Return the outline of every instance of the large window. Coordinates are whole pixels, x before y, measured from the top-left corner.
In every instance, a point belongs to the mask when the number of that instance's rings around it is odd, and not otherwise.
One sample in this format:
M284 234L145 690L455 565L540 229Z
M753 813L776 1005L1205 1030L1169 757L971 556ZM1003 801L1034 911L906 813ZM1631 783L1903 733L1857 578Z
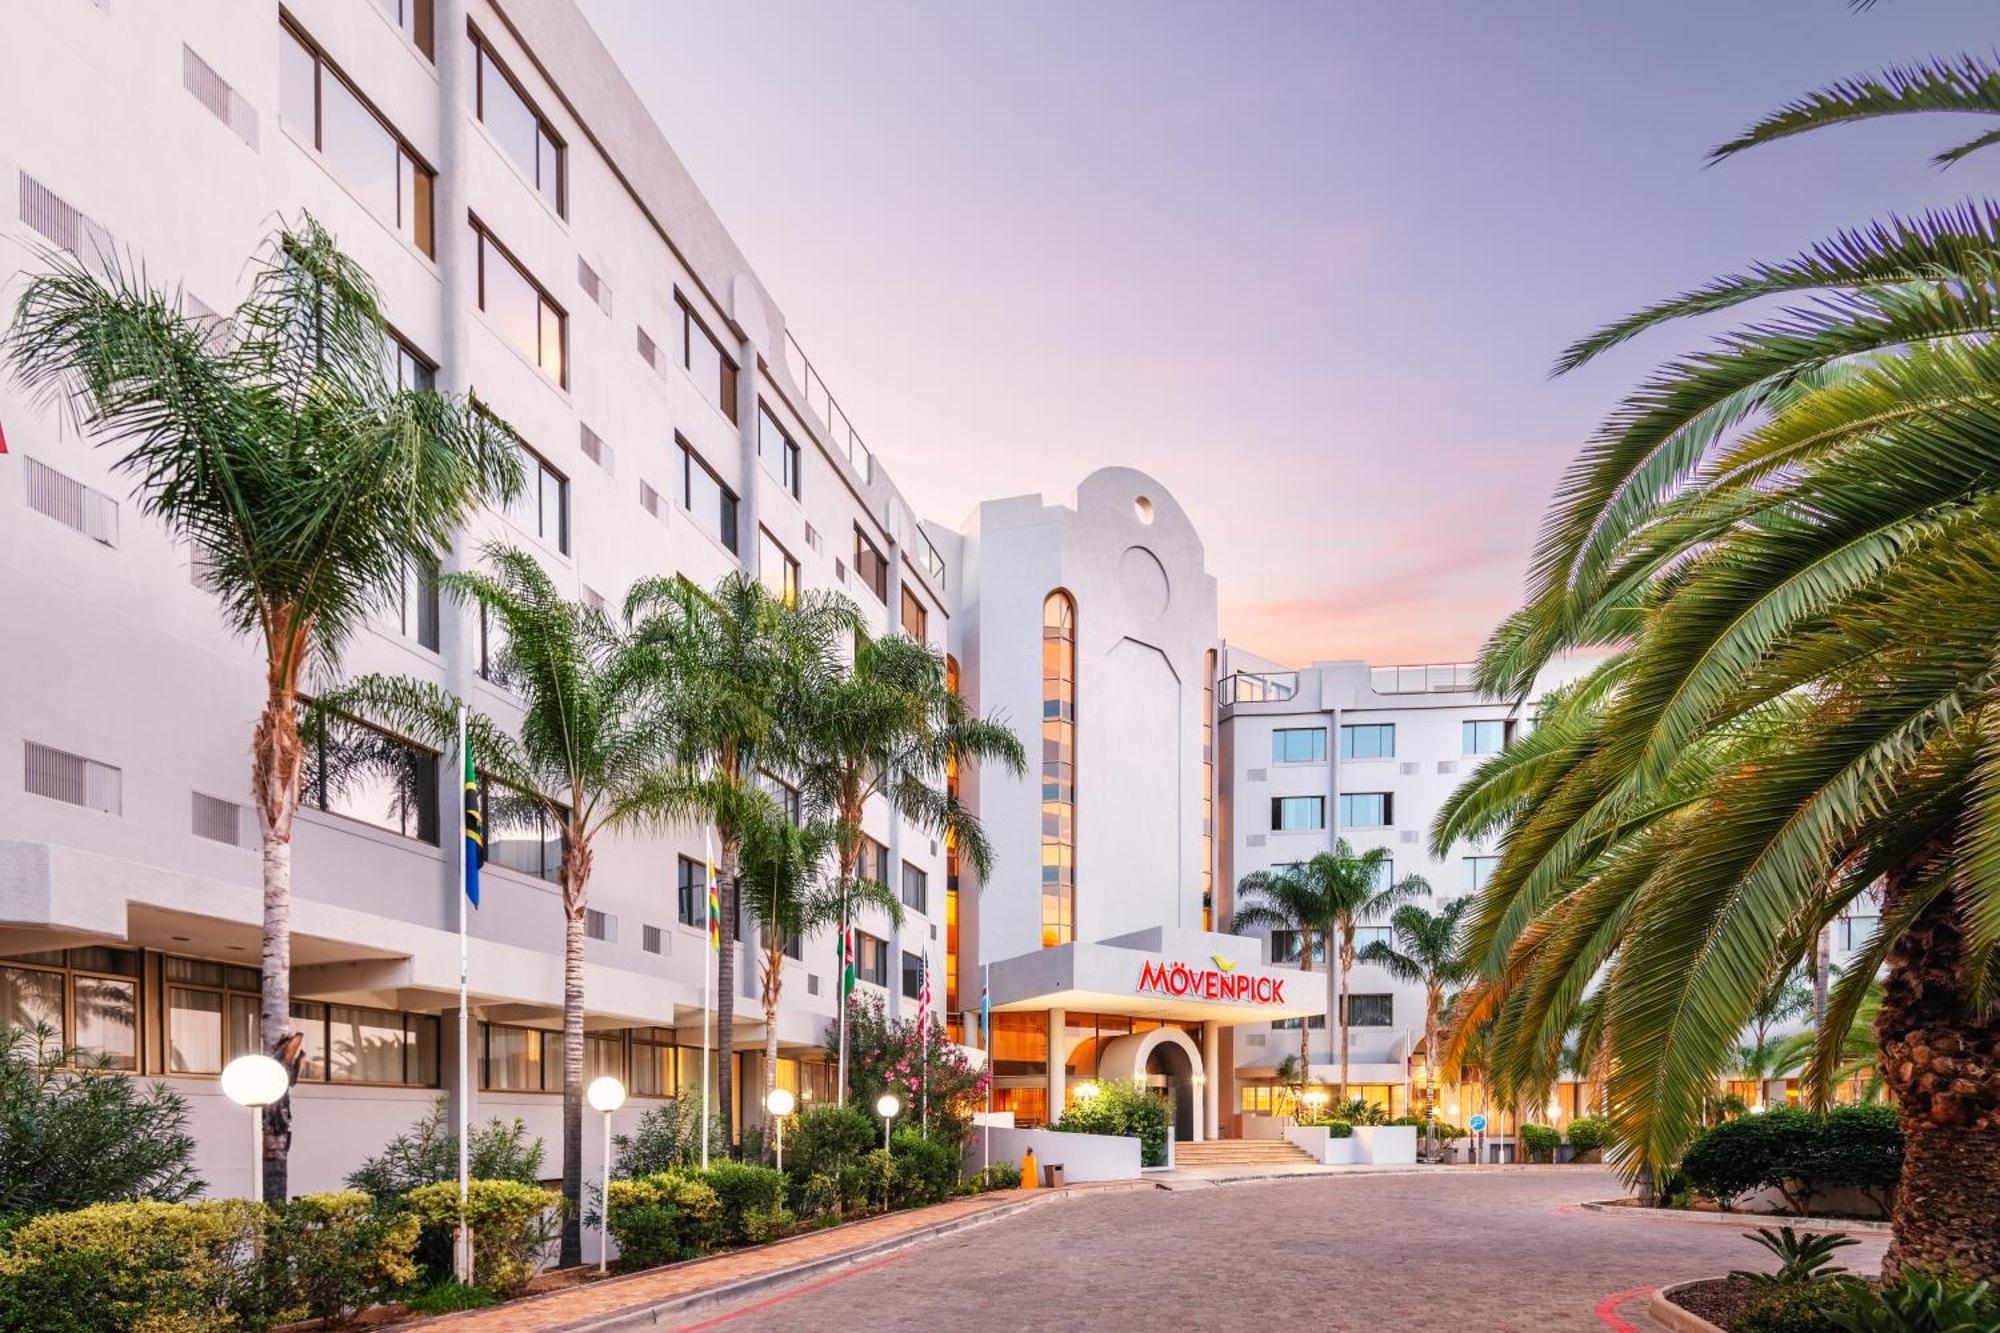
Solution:
M920 643L927 642L928 611L921 599L909 585L905 584L902 589L901 626L907 636Z
M262 1050L259 1038L259 999L262 979L254 968L170 956L163 960L167 1013L166 1072L180 1074L219 1074L226 1063L237 1056Z
M1485 886L1500 862L1500 856L1465 856L1467 888L1471 891L1478 891Z
M566 313L491 234L475 221L473 227L476 249L479 306L502 337L517 352L557 384L567 386Z
M307 750L302 798L314 809L365 823L392 833L430 843L439 841L437 754L359 722L343 719L331 726Z
M1324 728L1279 728L1272 732L1272 763L1311 763L1324 762L1326 758L1326 732Z
M923 979L923 959L918 955L904 951L901 956L901 994L905 999L920 999Z
M511 516L523 528L565 555L570 549L567 478L525 444L520 444L519 451L523 474L523 486L510 509Z
M404 33L427 59L435 60L434 0L377 0L387 17Z
M1341 1013L1344 1026L1351 1028L1394 1026L1393 993L1377 994L1346 994L1341 996Z
M701 862L682 855L677 861L677 920L684 925L699 927L706 925L706 904L705 899L706 883L705 868Z
M1271 961L1275 963L1299 962L1301 954L1301 931L1279 928L1271 933ZM1324 934L1316 933L1313 938L1312 958L1314 962L1324 962L1326 955Z
M564 829L542 801L522 791L482 777L481 782L482 823L485 834L483 857L486 864L496 865L553 883L560 882Z
M1393 822L1393 795L1389 793L1346 793L1339 797L1339 821L1342 828L1363 828L1386 827Z
M857 876L872 879L886 888L891 886L889 854L887 846L864 834L860 839L860 855L857 865Z
M436 386L436 365L400 336L391 331L385 341L385 369L399 390L410 391L434 391Z
M863 585L873 592L877 599L886 602L888 565L877 546L857 525L854 532L854 570Z
M316 149L335 175L363 204L428 256L435 254L433 199L435 175L347 80L300 31L287 24L281 26L280 117L296 136Z
M1507 721L1497 720L1466 721L1462 723L1462 748L1465 755L1485 755L1499 753L1507 743L1510 725Z
M400 636L433 651L439 648L439 604L438 569L434 560L406 565L397 598L388 609L387 625Z
M471 38L474 67L474 113L549 205L560 215L566 215L566 147L508 71L498 61L486 43L475 33Z
M800 565L768 531L760 526L759 539L758 574L768 591L787 605L794 604L798 598L800 582Z
M738 552L737 537L738 498L685 441L681 441L682 463L682 503L697 525L733 553Z
M1324 829L1325 825L1326 800L1325 796L1291 796L1271 798L1271 830L1276 831L1295 831Z
M778 806L795 827L803 823L803 803L800 789L767 771L760 771L757 776L757 784Z
M1057 590L1045 598L1043 633L1041 848L1042 946L1052 947L1075 940L1076 607L1069 594Z
M1343 760L1389 758L1395 755L1395 724L1353 724L1340 727L1340 756Z
M763 466L788 494L798 499L801 492L801 452L798 445L778 422L768 408L759 402L758 453Z
M135 951L103 947L83 947L21 955L0 964L0 1030L33 1031L44 1024L49 1030L50 1051L75 1047L86 1064L102 1063L111 1070L138 1070L139 954Z
M902 868L901 900L904 905L920 913L928 913L928 876L926 871L906 861Z
M683 299L679 301L677 338L673 340L675 353L705 398L733 423L738 420L737 391L738 369L733 359L728 356L720 342Z
M1303 1020L1298 1017L1272 1020L1271 1027L1276 1030L1298 1031L1303 1021L1308 1031L1321 1031L1325 1029L1326 1019L1325 1014L1314 1014Z
M856 973L858 980L885 987L887 983L889 947L886 942L865 932L855 931Z

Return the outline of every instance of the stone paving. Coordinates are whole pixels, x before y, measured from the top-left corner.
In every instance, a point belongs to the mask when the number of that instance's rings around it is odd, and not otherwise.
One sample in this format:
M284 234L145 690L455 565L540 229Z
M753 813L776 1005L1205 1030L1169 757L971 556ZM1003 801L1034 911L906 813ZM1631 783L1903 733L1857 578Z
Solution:
M1613 1294L1760 1265L1765 1255L1734 1228L1645 1213L1628 1216L1583 1211L1577 1204L1624 1193L1611 1173L1592 1167L1455 1169L1388 1175L1317 1176L1177 1191L1085 1195L1058 1201L735 1303L692 1309L664 1326L741 1333L826 1329L909 1330L1230 1329L1270 1325L1329 1330L1449 1330L1453 1333L1541 1333L1545 1330L1656 1330L1639 1298L1596 1311ZM1840 1254L1854 1269L1878 1269L1886 1239L1873 1234Z

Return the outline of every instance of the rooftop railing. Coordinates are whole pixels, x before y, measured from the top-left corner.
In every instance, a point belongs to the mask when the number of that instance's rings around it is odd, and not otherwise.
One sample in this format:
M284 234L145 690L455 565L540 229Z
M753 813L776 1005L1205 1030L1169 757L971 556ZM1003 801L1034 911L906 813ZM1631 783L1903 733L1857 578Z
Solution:
M1273 673L1238 672L1223 678L1218 684L1218 701L1223 706L1252 703L1283 702L1295 698L1298 692L1298 673L1294 671Z
M1374 693L1384 695L1468 691L1476 688L1474 662L1401 665L1371 668L1371 688Z

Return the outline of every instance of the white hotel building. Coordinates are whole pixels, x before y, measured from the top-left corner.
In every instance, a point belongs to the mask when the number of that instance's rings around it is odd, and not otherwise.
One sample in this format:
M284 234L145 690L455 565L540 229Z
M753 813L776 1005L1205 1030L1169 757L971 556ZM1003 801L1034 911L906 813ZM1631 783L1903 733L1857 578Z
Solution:
M377 278L409 379L481 394L524 438L533 484L523 502L466 533L453 564L492 538L529 547L576 597L617 599L635 578L676 571L704 584L742 567L774 583L844 590L882 632L906 631L951 654L973 706L1012 719L1031 748L1028 779L968 770L961 782L997 848L994 883L959 882L937 838L871 811L875 872L902 890L906 922L864 921L859 973L899 1013L913 1011L918 958L941 966L957 1033L990 976L996 1096L1026 1122L1045 1117L1080 1079L1140 1076L1174 1098L1181 1138L1242 1134L1297 1036L1270 1024L1325 1014L1324 984L1282 960L1286 942L1225 934L1238 878L1351 837L1455 894L1475 883L1481 848L1429 860L1423 832L1457 774L1506 733L1508 711L1422 671L1327 663L1292 672L1222 644L1201 542L1177 501L1139 471L1099 470L1065 503L1030 496L984 501L959 528L919 522L601 42L569 0L19 0L0 8L0 234L10 275L43 246L127 252L194 311L227 311L244 295L245 259L279 219L310 209ZM261 894L246 750L263 691L257 649L225 631L184 550L136 513L109 460L8 384L0 385L0 617L10 670L0 712L0 1025L44 1021L118 1068L166 1080L193 1103L203 1174L218 1194L247 1186L241 1125L214 1076L253 1041ZM416 749L409 761L438 799L411 813L363 795L310 800L295 837L294 996L310 1057L297 1095L294 1189L328 1188L441 1095L471 1097L477 1117L520 1115L556 1148L561 925L549 834L494 825L472 944L475 1087L456 1087L456 782ZM589 1070L618 1073L634 1092L619 1125L699 1078L703 959L698 828L599 848L588 924ZM478 623L418 580L345 652L343 670L418 674L503 717L518 705L492 672ZM818 1097L831 1087L820 1048L834 1009L833 940L816 938L786 964L778 1081ZM1422 1000L1363 968L1354 978L1354 1079L1399 1110ZM745 945L736 1035L744 1089L763 1083L755 952Z

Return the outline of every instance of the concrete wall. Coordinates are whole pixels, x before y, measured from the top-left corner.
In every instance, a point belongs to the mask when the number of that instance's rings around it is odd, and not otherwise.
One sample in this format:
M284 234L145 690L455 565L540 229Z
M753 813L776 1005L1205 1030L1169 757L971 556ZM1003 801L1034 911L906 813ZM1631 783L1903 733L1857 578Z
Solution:
M991 1133L991 1161L1020 1164L1026 1151L1033 1149L1040 1168L1062 1164L1066 1183L1137 1178L1141 1172L1141 1145L1138 1137L1067 1133L1042 1129L993 1129ZM984 1129L969 1136L966 1159L968 1172L978 1170L984 1151Z

